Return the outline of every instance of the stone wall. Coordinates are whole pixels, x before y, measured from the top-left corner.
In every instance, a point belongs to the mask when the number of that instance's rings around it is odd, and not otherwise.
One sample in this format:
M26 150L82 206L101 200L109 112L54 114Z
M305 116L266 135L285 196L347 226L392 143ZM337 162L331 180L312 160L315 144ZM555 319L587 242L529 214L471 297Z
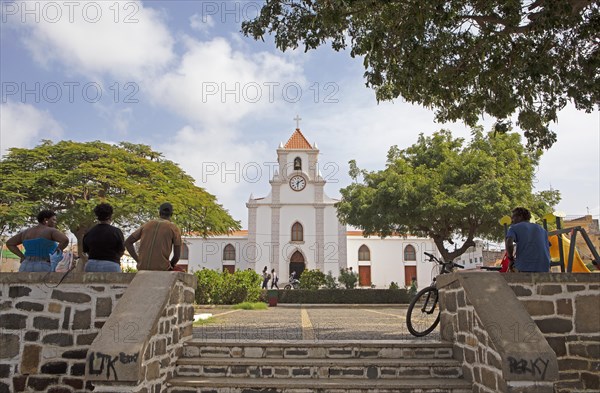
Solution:
M509 285L528 311L535 322L556 354L558 359L560 381L557 385L557 391L562 393L579 392L600 392L600 274L569 273L553 274L531 274L521 273L505 275L505 278Z
M157 392L165 389L165 381L173 375L176 360L182 353L183 342L192 336L194 290L196 286L196 276L172 272L139 272L135 274L115 273L71 273L58 285L63 273L12 273L0 274L0 393L26 392L70 393L78 392Z
M91 388L85 381L85 361L88 350L135 274L118 274L104 273L70 274L58 285L64 273L1 273L0 278L0 393L31 391L64 392L87 391Z
M143 393L166 391L166 381L173 376L176 361L182 353L184 341L192 337L193 305L197 277L188 274L168 272L138 272L102 330L87 353L87 378L95 387L95 392L139 392ZM126 334L114 335L114 331L108 327L117 323L126 330Z
M487 272L485 273L456 273L438 277L441 315L441 334L443 339L454 343L454 357L462 363L464 377L473 383L473 392L482 393L509 392L554 393L554 381L558 379L558 368L556 356L523 306L513 293L500 273Z
M473 380L476 392L509 391L554 392L600 392L600 274L566 273L549 274L533 273L503 274L487 272L483 273L456 273L439 277L442 338L455 342L455 357L463 362L463 371L466 378ZM557 380L552 390L546 382L554 371L551 366L554 360L558 368ZM518 377L527 377L534 386L528 387ZM550 348L552 354L546 353L546 347Z

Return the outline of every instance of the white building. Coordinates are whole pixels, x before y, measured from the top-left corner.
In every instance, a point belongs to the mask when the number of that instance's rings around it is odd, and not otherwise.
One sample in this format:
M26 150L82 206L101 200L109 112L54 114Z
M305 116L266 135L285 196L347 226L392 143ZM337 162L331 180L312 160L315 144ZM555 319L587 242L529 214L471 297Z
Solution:
M360 285L387 289L392 281L402 286L410 284L412 277L416 278L420 288L431 283L432 264L424 263L423 251L438 254L432 239L396 236L381 239L377 237L363 238L361 231L348 231L338 220L335 205L338 201L327 196L324 191L325 182L319 171L318 159L319 151L316 144L310 144L298 127L284 146L282 142L277 150L278 167L270 181L271 191L266 197L255 198L251 195L246 205L248 209L248 230L207 238L184 236L183 265L187 260L189 272L205 268L230 271L250 269L260 272L266 266L270 272L273 267L280 276L280 282L285 282L292 270L299 274L306 269L318 269L326 273L330 271L337 277L341 268L349 268L358 273Z

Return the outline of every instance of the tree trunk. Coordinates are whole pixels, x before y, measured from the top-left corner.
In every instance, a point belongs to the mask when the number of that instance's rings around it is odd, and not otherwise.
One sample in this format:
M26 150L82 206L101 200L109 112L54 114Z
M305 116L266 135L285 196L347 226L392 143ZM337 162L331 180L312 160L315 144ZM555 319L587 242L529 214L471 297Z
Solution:
M444 262L452 261L460 256L466 252L469 247L475 246L475 242L473 240L473 236L469 236L466 240L461 247L450 253L443 245L444 239L438 236L433 236L433 239Z

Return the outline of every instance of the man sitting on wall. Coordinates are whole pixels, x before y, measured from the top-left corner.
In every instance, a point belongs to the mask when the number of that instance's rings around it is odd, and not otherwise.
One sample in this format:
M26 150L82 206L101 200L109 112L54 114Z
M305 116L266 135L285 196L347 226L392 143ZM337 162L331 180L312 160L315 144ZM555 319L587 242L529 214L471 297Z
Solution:
M138 270L149 270L162 271L173 270L180 258L181 246L182 242L180 232L176 225L170 221L173 214L173 206L169 203L163 203L159 209L160 218L155 220L151 220L145 224L129 236L125 242L125 247L133 259L136 260ZM134 246L134 243L140 240L139 255ZM171 253L173 253L173 257L169 260Z
M512 222L505 239L506 250L512 271L519 272L549 272L550 268L550 258L548 236L547 231L539 225L530 223L531 214L526 208L520 207L513 209L511 218ZM515 242L516 244L516 254L515 251Z

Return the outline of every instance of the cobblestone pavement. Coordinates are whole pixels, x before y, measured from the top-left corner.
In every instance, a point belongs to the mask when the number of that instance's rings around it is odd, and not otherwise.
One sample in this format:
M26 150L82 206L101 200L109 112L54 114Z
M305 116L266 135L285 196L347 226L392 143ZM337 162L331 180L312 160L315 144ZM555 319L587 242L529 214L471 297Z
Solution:
M210 322L194 328L194 339L209 340L219 339L236 340L394 340L439 340L439 328L424 338L413 337L406 329L405 317L406 307L346 307L341 305L334 307L320 307L316 306L302 307L272 307L266 310L242 310L222 309L218 308L200 311L214 314Z

